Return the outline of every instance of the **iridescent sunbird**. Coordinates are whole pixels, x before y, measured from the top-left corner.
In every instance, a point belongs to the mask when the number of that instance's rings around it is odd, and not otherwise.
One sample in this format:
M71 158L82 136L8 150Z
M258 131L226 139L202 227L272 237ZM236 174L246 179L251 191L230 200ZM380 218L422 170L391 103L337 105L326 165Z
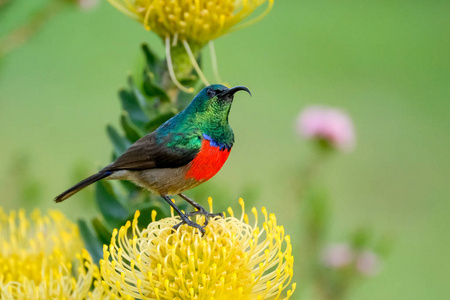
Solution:
M174 227L175 229L184 224L197 228L204 234L204 228L208 223L208 218L220 215L207 212L205 208L182 193L212 178L222 167L229 155L234 142L234 134L228 122L228 117L235 93L239 91L246 91L251 95L249 89L243 86L237 86L230 89L222 85L211 85L199 92L185 109L167 121L154 131L138 140L113 162L95 174L81 181L55 198L55 202L63 201L89 185L102 179L109 179L128 180L162 197L179 214L182 221ZM171 200L170 195L178 195L198 210L190 213L183 213ZM190 220L189 217L196 214L205 215L205 224L202 226Z

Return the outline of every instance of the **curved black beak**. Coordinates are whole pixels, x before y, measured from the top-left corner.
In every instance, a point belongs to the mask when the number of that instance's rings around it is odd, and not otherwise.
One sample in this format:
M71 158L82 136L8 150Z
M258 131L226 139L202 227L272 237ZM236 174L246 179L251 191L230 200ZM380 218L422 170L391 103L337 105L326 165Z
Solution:
M232 97L236 92L241 91L245 91L250 94L251 97L252 95L248 88L244 86L237 86L232 88L231 88L225 91L218 95L219 97L230 96Z

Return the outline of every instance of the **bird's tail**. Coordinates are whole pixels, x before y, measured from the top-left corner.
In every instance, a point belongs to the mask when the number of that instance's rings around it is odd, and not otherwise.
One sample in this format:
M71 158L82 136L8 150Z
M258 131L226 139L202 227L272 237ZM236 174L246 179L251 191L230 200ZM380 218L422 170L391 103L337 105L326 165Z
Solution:
M81 181L61 194L57 196L54 200L56 203L61 202L65 200L91 184L111 175L113 173L110 171L101 171Z

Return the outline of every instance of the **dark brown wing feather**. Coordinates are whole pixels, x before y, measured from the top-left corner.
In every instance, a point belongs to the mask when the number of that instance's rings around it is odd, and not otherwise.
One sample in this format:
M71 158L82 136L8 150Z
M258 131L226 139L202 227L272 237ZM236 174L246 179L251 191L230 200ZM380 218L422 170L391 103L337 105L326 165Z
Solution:
M158 168L177 168L185 165L192 161L200 149L190 149L171 147L167 147L167 143L172 138L168 135L164 141L158 143L156 137L156 133L154 132L138 140L111 164L104 168L103 171L126 170L140 170Z

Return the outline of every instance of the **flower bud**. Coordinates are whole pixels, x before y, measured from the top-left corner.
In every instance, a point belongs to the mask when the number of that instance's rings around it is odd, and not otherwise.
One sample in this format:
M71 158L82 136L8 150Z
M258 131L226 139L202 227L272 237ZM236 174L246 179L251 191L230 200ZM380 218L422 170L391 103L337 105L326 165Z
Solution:
M325 142L327 146L344 151L351 151L354 147L355 140L354 127L351 119L345 112L339 109L323 106L312 106L303 110L298 117L296 126L299 135L307 139L312 139L321 142Z
M324 252L322 258L322 263L326 266L332 268L342 268L347 266L352 263L354 257L354 253L350 246L346 244L335 244L337 245L332 245L327 248Z

